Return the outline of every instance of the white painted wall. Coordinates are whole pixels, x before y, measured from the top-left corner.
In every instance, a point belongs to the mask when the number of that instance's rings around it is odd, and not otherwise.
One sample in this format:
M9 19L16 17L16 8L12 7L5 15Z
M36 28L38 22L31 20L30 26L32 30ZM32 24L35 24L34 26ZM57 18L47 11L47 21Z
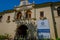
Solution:
M54 14L56 23L56 25L58 36L60 39L60 16L57 15L57 11L58 10L54 10ZM60 5L55 6L55 8L56 8L57 9L57 7Z
M8 13L3 15L2 22L0 22L0 34L2 34L6 33L12 35L12 38L14 36L16 28L17 27L15 22L13 22L14 18L14 12L12 13ZM7 17L10 16L11 18L10 19L10 23L5 22L7 21Z
M2 21L0 24L0 34L2 34L7 33L12 35L12 38L14 36L17 25L14 21L13 23L14 18L14 14L16 13L12 12L14 13L10 13L4 14ZM51 38L55 39L55 36L53 23L52 17L51 8L49 7L43 7L41 8L37 8L36 11L36 19L38 20L40 16L40 11L44 11L45 18L46 16L49 21L50 26ZM12 22L8 23L6 22L7 18L8 15L9 17L9 14L11 18L10 21ZM30 10L32 11L32 18L34 18L34 9Z
M48 21L49 19L50 30L51 38L55 39L55 36L53 23L52 17L51 8L49 7L44 7L36 9L36 18L39 19L40 15L40 11L43 11L44 12L44 16L47 17Z

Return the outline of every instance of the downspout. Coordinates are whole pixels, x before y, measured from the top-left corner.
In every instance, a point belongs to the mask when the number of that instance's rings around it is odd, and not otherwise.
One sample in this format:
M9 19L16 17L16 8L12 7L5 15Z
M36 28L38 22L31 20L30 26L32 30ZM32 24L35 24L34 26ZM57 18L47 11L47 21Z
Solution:
M50 6L51 8L52 17L53 21L54 29L55 34L55 38L58 38L57 28L56 27L56 23L54 15L54 4L52 2Z

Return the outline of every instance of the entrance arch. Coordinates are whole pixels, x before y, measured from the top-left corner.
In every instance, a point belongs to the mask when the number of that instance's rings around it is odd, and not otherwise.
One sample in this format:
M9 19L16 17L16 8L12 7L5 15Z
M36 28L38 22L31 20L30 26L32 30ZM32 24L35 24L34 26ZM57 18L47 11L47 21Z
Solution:
M27 30L28 30L27 26L23 24L23 25L18 26L18 29L17 27L15 36L16 37L20 38L21 36L24 37L22 38L27 37Z

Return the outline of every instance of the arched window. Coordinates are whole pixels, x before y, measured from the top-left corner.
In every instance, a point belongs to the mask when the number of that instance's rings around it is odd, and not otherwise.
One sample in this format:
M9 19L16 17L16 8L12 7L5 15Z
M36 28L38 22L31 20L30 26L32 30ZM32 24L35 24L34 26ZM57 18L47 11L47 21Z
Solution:
M31 18L31 13L33 13L29 10L26 11L26 16L24 17L28 18Z
M57 10L57 15L60 16L60 7L58 7Z
M19 12L18 11L16 19L21 19L22 15L22 14L23 13Z

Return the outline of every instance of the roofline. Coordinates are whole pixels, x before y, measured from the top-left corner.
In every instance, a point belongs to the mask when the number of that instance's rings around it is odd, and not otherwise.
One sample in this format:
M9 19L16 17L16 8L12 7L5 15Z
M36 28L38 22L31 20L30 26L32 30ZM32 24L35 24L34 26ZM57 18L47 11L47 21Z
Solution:
M60 4L60 1L57 2L46 2L46 3L41 3L41 4L34 4L35 6L33 6L33 8L47 7L46 6L50 6L51 4L54 4L57 5L57 4ZM17 6L13 8L19 8L24 6L30 6L30 5L33 5L33 4L29 4L29 5L22 5L22 6ZM41 5L38 7L38 5ZM44 6L42 6L43 4ZM37 7L36 7L37 6Z
M13 7L15 8L19 8L25 6L29 6L34 4L28 4L30 5L25 5Z
M53 6L60 5L60 1L58 2L48 2L40 4L34 4L36 5L32 7L37 8L38 8L50 6L51 4L55 5Z
M50 3L60 3L60 1L56 1L58 2L45 2L40 4L36 4L34 5L38 5Z
M60 1L58 2L48 2L41 4L34 4L35 6L32 7L34 8L38 8L50 6L52 4L56 4L53 6L60 5ZM10 12L9 10L5 10L7 11L0 12L0 15L2 13L6 13L6 12L10 13ZM23 6L27 6L34 5L32 4L28 5L23 5ZM17 7L13 7L15 8L18 8L23 7L21 6ZM12 11L11 9L11 12L14 12L14 8Z

